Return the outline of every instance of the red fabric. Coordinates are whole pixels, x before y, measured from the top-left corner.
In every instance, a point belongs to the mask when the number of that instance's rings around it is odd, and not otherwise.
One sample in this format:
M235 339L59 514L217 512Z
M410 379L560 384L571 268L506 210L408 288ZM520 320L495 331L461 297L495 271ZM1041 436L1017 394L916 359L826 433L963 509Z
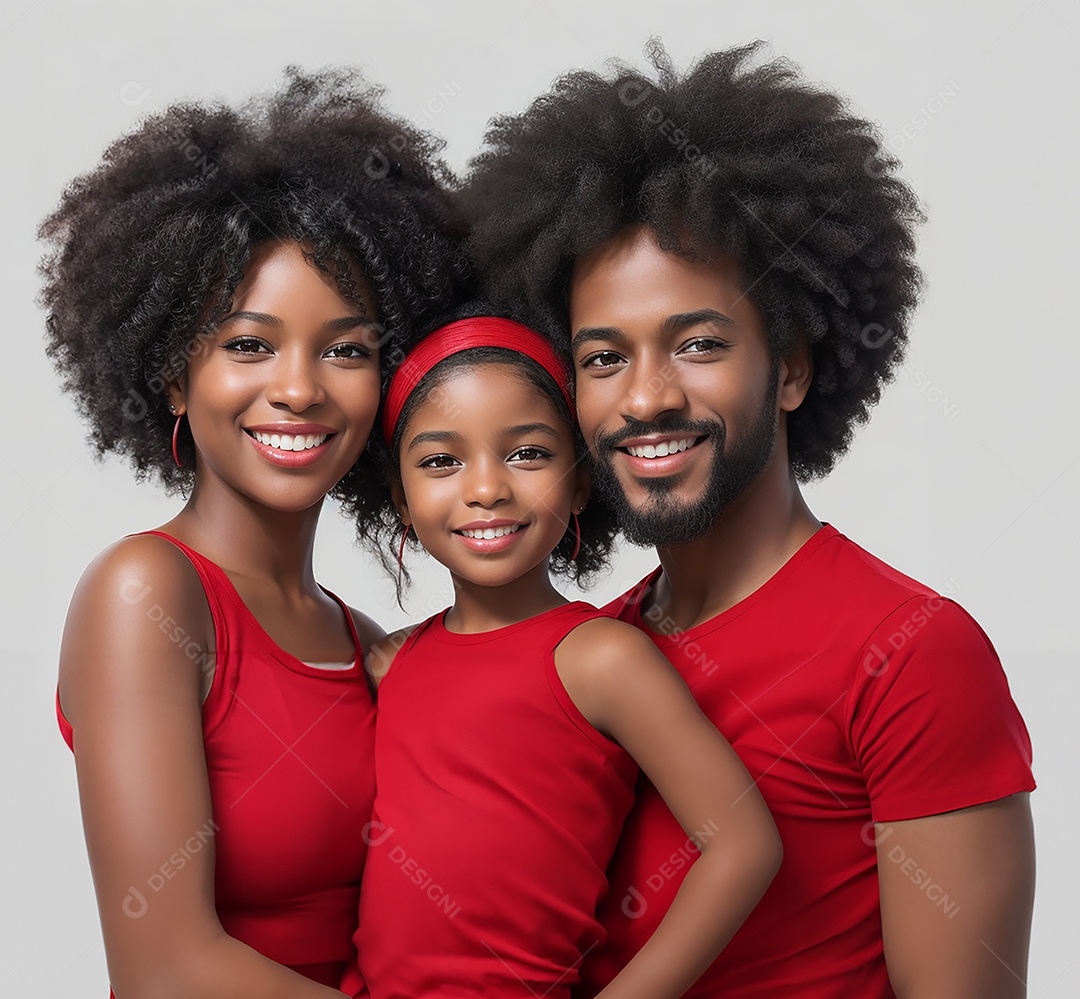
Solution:
M512 626L480 634L448 633L439 614L415 629L380 687L376 743L377 799L356 935L363 975L374 999L467 996L564 999L577 978L581 955L602 938L594 911L606 887L605 871L632 800L637 767L627 753L590 726L558 680L553 650L574 627L604 614L585 602L574 602ZM355 968L341 986L352 995L365 995Z
M405 359L397 369L388 388L383 409L383 433L387 443L392 440L394 429L408 398L423 379L437 364L456 353L476 347L501 347L521 353L539 364L555 381L571 413L575 413L568 368L547 339L520 323L499 317L482 316L458 320L437 329L424 338Z
M347 962L353 962L352 935L355 925L360 879L367 848L363 834L374 799L374 707L362 666L362 652L350 612L337 597L357 648L353 666L345 671L309 667L277 646L255 620L220 567L170 536L151 530L181 548L199 573L214 621L216 653L212 686L203 706L203 725L214 822L199 830L162 868L136 887L148 900L176 874L189 856L211 842L216 852L215 901L225 931L268 957L327 984L336 984ZM166 626L167 617L148 595L146 612ZM73 748L72 732L56 701L63 736Z
M873 821L903 820L953 810L1033 789L1030 742L993 648L976 623L960 607L869 555L829 526L822 527L771 580L742 602L699 627L666 638L654 633L663 622L641 620L641 598L658 575L659 569L606 609L647 630L687 682L701 706L739 753L774 815L786 851L775 883L718 960L687 996L733 999L882 999L893 996L883 959ZM610 872L611 890L601 914L609 941L587 961L581 995L591 995L624 965L656 929L696 852L652 786L643 781ZM958 905L931 882L926 891L947 916Z

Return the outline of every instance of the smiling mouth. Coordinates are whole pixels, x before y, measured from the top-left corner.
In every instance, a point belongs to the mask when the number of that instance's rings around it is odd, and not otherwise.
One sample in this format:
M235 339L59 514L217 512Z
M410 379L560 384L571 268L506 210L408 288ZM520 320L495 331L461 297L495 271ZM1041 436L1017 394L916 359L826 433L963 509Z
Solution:
M491 540L515 533L527 526L523 524L517 524L515 525L507 525L491 528L459 530L455 532L465 537L473 539Z
M300 452L321 446L335 434L272 434L259 431L252 431L245 428L245 432L263 445L283 451L294 452Z
M655 445L650 444L621 447L617 447L617 450L635 457L649 459L660 458L685 451L699 444L706 439L707 434L700 436L691 436L675 440L663 441Z

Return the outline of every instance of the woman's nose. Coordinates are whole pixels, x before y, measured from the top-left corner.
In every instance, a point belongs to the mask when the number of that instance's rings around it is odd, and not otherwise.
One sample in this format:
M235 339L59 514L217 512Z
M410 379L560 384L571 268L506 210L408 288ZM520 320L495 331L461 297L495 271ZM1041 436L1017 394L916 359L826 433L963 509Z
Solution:
M304 356L299 352L292 352L279 355L275 360L273 367L273 376L267 392L268 399L275 406L288 408L295 412L301 412L325 401L326 392L318 376L318 361Z

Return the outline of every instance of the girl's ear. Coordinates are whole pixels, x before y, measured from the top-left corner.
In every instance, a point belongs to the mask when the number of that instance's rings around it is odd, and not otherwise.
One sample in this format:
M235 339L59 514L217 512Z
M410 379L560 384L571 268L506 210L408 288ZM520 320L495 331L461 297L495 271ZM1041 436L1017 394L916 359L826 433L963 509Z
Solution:
M390 477L389 486L392 501L400 516L403 526L407 527L411 525L411 517L409 513L408 505L403 486L400 480L395 477Z
M576 470L576 483L571 505L571 510L575 513L580 513L586 505L591 494L592 481L591 472L586 462L582 461L578 463Z

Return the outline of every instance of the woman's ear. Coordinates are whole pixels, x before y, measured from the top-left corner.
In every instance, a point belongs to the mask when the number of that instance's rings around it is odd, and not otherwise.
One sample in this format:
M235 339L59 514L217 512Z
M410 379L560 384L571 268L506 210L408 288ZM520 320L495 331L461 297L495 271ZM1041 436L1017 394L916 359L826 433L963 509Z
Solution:
M779 368L779 384L778 403L781 411L792 412L802 404L809 390L813 373L812 353L808 337L800 329L795 343L781 360Z
M170 381L165 384L166 393L170 406L170 413L176 416L179 416L186 412L186 406L184 386L178 381Z

